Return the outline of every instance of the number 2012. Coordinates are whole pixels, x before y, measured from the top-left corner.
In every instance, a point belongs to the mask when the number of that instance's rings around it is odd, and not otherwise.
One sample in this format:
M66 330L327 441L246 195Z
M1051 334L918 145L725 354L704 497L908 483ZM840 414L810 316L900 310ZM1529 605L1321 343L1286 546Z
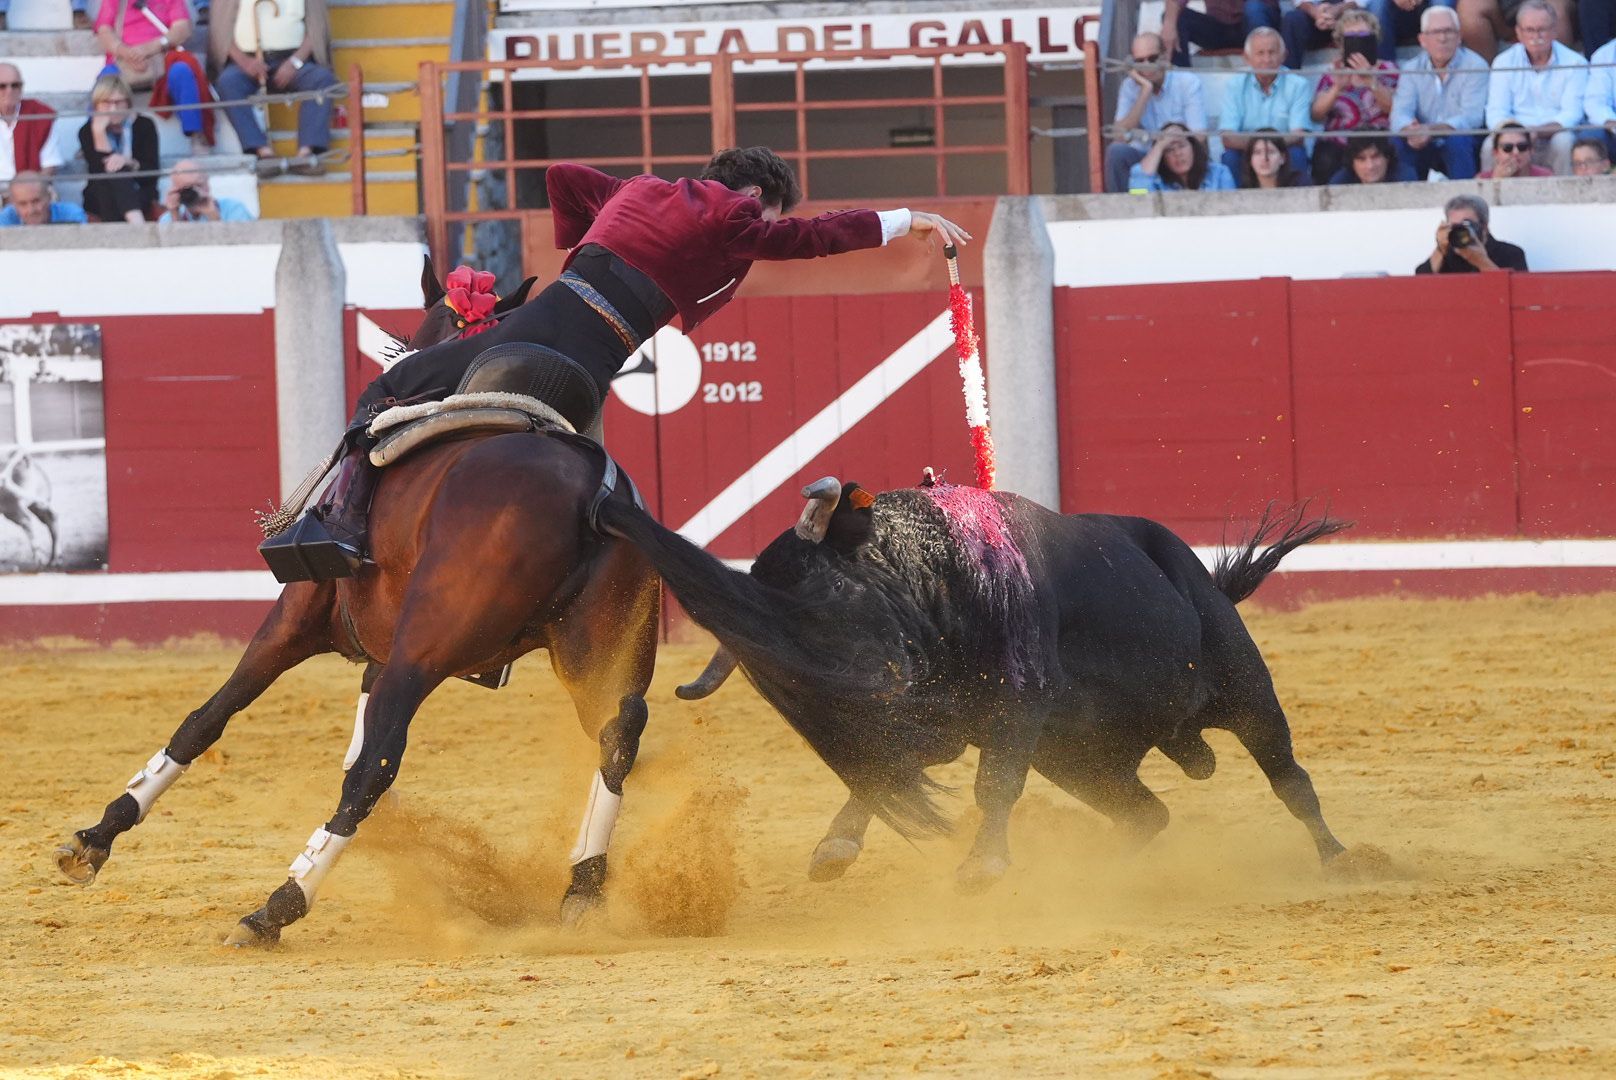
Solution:
M757 350L756 343L752 341L734 341L732 342L709 342L702 345L703 359L709 363L738 362L755 362L757 358Z
M710 404L721 403L753 403L763 401L763 396L761 382L757 381L735 383L729 382L703 384L703 401Z

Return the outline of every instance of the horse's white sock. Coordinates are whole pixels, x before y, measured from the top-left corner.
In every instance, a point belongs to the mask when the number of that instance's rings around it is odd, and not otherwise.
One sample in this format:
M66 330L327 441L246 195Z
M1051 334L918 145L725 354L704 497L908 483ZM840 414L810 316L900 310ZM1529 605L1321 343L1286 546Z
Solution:
M364 718L369 697L369 693L361 693L358 698L354 728L350 744L345 755L342 766L344 772L350 770L362 749L364 733Z
M322 827L312 833L304 850L289 866L289 875L303 891L307 907L312 908L320 885L331 870L352 838L332 834Z
M167 755L166 748L159 751L149 759L145 767L132 777L126 787L126 792L135 799L140 809L136 824L143 821L160 796L170 788L189 767L176 762Z
M576 843L571 853L571 862L575 864L606 853L620 808L621 796L613 793L609 790L601 773L597 770L594 775L588 801Z

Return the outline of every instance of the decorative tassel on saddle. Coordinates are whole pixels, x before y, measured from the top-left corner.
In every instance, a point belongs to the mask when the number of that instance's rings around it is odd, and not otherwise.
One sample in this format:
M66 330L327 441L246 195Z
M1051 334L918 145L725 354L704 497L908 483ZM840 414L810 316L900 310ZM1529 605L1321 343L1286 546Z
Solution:
M993 491L995 484L995 454L988 413L985 380L978 353L978 340L975 332L971 297L961 284L957 264L957 248L951 244L944 247L950 282L950 312L966 406L966 417L972 443L977 487Z
M267 511L254 511L256 522L267 540L286 531L301 515L308 501L324 477L336 466L345 452L347 446L345 438L335 449L302 480L280 507Z

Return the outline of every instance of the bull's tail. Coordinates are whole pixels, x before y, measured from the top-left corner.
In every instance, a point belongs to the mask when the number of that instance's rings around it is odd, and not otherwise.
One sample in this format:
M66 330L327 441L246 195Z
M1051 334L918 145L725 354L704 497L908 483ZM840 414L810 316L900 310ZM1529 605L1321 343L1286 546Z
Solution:
M623 537L644 553L692 618L718 638L736 657L758 689L854 793L902 836L945 833L951 825L931 797L940 788L925 775L924 766L939 741L939 733L906 715L890 669L857 654L849 635L821 632L827 621L811 617L829 611L837 598L788 595L732 569L623 499L609 499L601 508L599 522L607 532Z
M1237 604L1254 593L1266 577L1276 569L1283 558L1298 547L1350 527L1352 523L1324 517L1308 523L1304 518L1309 504L1304 502L1287 510L1276 512L1274 504L1268 504L1250 537L1232 549L1226 547L1220 550L1211 576L1217 588Z

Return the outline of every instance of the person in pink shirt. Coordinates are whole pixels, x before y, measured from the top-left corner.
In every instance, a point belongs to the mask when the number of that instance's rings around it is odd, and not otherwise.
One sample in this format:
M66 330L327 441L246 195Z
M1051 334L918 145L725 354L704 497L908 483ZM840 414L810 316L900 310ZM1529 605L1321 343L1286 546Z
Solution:
M1495 134L1492 143L1493 167L1478 174L1478 179L1500 179L1522 177L1547 177L1555 175L1552 170L1535 164L1532 160L1533 150L1532 133L1521 124L1512 121L1503 124Z
M136 0L103 0L93 24L97 40L106 53L107 65L102 74L120 74L133 89L146 89L166 81L166 103L178 109L183 130L191 140L193 153L206 153L210 148L203 132L203 113L194 107L203 100L204 85L199 62L169 62L170 49L178 49L191 34L190 12L185 0L148 0L136 7ZM182 52L175 59L190 61L189 55Z

